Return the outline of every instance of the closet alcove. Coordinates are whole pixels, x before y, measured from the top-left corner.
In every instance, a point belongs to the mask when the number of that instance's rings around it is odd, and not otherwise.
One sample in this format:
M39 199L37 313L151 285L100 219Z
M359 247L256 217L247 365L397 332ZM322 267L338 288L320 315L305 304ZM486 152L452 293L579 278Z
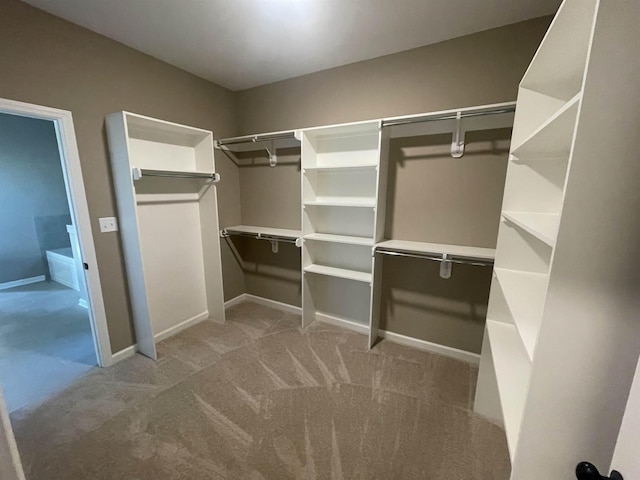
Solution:
M377 312L380 330L426 341L442 347L441 352L470 359L466 352L478 355L481 349L491 277L510 142L513 112L462 117L460 127L465 133L463 155L458 158L452 157L452 134L457 128L457 120L449 119L397 124L390 120L382 130L388 130L387 193L385 213L384 240L377 244L376 264L380 263L375 280L379 305L372 320L375 326ZM439 254L458 255L461 263L450 263L450 276L444 279L441 270L442 262L418 256L435 256Z
M266 299L296 308L301 307L300 218L300 181L301 163L300 142L296 139L293 131L219 139L215 141L216 155L223 155L237 167L239 175L240 225L221 225L221 237L231 252L233 262L237 262L243 272L244 292L237 300L250 296L256 299Z
M223 323L225 319L218 225L218 211L216 185L220 177L215 171L212 132L126 112L117 112L106 117L106 125L126 269L138 350L146 356L157 358L155 343L206 318Z

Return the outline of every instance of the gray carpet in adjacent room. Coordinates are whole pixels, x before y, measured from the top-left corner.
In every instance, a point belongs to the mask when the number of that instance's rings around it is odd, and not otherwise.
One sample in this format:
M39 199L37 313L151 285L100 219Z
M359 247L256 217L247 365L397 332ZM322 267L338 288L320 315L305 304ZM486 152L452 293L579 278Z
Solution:
M88 310L78 305L79 292L52 281L46 281L0 291L0 381L9 411L35 406L58 393L95 367L97 363Z
M34 410L21 410L11 416L28 480L92 479L143 480L266 479L378 479L507 480L510 467L503 429L479 417L470 410L477 370L470 364L383 341L369 352L364 335L317 322L305 330L299 329L299 316L247 302L229 309L225 326L205 321L159 344L160 359L156 362L137 355L110 368L92 372L57 397Z

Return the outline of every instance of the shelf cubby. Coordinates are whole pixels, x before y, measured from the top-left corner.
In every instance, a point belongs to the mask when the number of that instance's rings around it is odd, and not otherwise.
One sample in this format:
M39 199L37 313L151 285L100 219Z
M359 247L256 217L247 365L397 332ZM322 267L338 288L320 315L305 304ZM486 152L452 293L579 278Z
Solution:
M498 387L503 415L504 424L510 456L513 458L517 445L525 402L527 394L531 364L528 356L522 347L520 338L515 326L492 320L488 318L486 324L487 331Z
M324 242L310 242L306 241L303 253L303 267L310 265L316 265L367 273L371 274L371 248L364 245L342 243Z
M526 272L497 268L494 271L514 324L530 360L533 356L542 317L548 281L548 275L544 274Z
M568 160L570 152L576 117L581 97L579 92L548 118L534 131L523 141L512 149L512 155L519 160L563 159Z
M562 205L566 175L568 164L567 159L556 159L533 163L509 162L508 175L506 181L503 200L503 210L521 212L559 213Z
M342 205L337 206L317 205L307 205L303 210L303 231L304 235L315 233L371 238L373 237L374 223L374 208L349 207Z
M495 267L534 273L548 273L551 260L552 249L548 244L515 225L502 219L500 225L496 252L500 252L496 256Z
M521 83L521 87L540 92L553 97L567 101L581 90L585 71L593 27L593 17L598 2L594 0L585 0L576 2L564 2L558 12L524 76Z

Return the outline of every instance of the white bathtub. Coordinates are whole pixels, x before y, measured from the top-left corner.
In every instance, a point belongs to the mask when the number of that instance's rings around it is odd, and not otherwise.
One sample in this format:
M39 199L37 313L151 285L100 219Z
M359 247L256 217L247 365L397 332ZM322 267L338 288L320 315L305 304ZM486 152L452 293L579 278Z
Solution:
M78 280L76 263L73 256L71 247L70 247L51 250L47 250L46 253L51 279L56 282L79 291L80 289Z

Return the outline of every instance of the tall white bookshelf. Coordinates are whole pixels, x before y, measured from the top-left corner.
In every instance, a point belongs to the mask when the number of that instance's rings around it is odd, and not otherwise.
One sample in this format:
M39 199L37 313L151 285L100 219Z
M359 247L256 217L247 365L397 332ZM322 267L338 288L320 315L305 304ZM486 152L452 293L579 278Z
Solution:
M520 84L502 212L474 410L504 423L512 464L512 479L570 478L577 462L587 459L595 464L609 465L628 390L640 349L639 304L630 279L638 280L637 246L640 168L634 146L640 119L640 105L637 83L640 73L638 56L621 55L619 45L640 45L640 35L634 21L639 18L640 6L634 1L565 0Z
M327 321L347 322L364 332L369 330L371 306L371 292L373 261L372 250L375 240L379 196L378 168L380 156L380 121L308 129L301 131L302 149L302 222L303 244L302 260L303 278L303 327L318 318Z

